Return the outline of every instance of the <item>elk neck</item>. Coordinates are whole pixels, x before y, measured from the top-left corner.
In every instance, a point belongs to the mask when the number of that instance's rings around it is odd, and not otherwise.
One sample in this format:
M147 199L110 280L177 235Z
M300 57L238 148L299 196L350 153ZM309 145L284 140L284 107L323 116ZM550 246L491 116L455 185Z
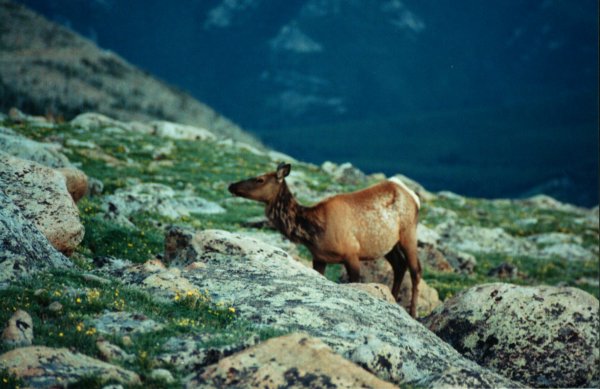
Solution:
M289 239L294 242L309 245L325 230L323 224L316 216L315 209L302 206L296 200L284 180L277 195L266 207L266 215L276 228Z

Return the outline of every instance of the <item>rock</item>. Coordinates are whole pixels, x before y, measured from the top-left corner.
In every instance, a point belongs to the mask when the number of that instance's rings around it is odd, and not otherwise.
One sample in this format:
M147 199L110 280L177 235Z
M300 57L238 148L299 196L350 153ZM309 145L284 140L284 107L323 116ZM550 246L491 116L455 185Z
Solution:
M448 247L441 247L444 256L451 267L454 271L467 274L471 274L474 272L477 261L473 255L459 251L456 251Z
M20 123L26 123L30 126L37 127L54 127L54 123L53 123L43 116L34 116L28 115L24 113L18 109L13 106L9 111L8 116L12 121Z
M448 261L442 252L435 247L430 244L424 243L426 244L419 243L418 248L418 256L419 260L424 267L430 269L441 272L452 272L455 270L452 266Z
M20 208L15 205L11 199L5 195L3 181L0 179L0 285L9 283L20 278L30 277L41 270L70 268L74 265L53 247L46 238L33 223L30 217L24 215Z
M19 159L0 152L0 166L4 166L0 171L0 186L6 194L21 211L24 217L32 221L56 249L68 255L77 247L84 237L84 228L79 219L78 209L67 190L65 177L55 170L30 161Z
M171 268L167 269L158 261L147 261L144 265L134 266L130 267L127 271L132 272L138 271L145 277L142 282L146 288L152 291L159 291L166 292L168 298L171 300L177 295L187 295L188 293L197 294L198 292L197 288L181 275L181 270L177 268ZM156 266L155 263L160 263L160 266Z
M30 346L16 349L0 355L0 370L7 369L9 373L14 375L23 381L26 387L64 387L75 383L91 376L96 377L105 382L110 381L116 381L128 385L141 385L141 380L137 374L128 370L103 362L82 354L72 352L64 348L52 348L41 346Z
M359 346L350 352L348 358L353 361L358 365L371 372L376 371L380 372L379 377L387 381L396 382L401 382L403 378L401 374L403 365L403 362L399 354L395 352L394 347L383 342L375 336L371 335L367 335L362 341Z
M153 160L162 160L167 158L174 152L175 148L175 144L171 141L167 141L162 145L151 150L152 152L152 156Z
M344 285L349 287L366 292L373 296L385 301L396 304L396 301L392 295L389 287L385 285L376 283L350 283Z
M90 282L97 283L104 285L109 285L112 281L108 279L89 273L83 273L81 275L83 279Z
M519 276L519 272L517 266L505 262L492 269L488 272L488 276L493 277L501 278L514 279Z
M176 219L184 216L188 216L192 213L211 214L223 213L226 211L222 207L215 203L193 195L191 193L177 192L171 188L165 185L154 183L145 183L132 186L125 189L119 189L113 194L104 197L103 209L107 218L124 224L128 224L127 217L137 212L144 211L150 211L171 219Z
M104 187L104 186L103 182L98 179L92 177L88 177L88 190L87 195L90 196L98 196L102 194Z
M135 334L141 334L158 331L164 328L163 324L158 323L153 320L148 318L142 314L139 314L127 312L107 312L94 319L90 320L92 325L100 334L116 336L121 336Z
M580 245L584 242L581 236L565 233L553 232L551 233L547 233L539 234L528 236L528 240L538 245L545 246L549 246L561 243L571 243Z
M119 159L98 149L81 149L77 152L81 155L87 158L104 162L107 166L112 167L116 167L123 166L127 164L126 162Z
M437 290L429 286L423 278L419 283L419 296L417 306L417 317L422 317L427 315L433 311L437 307L441 304ZM412 296L412 281L409 273L407 272L404 277L400 287L398 303L408 311L410 307L410 303Z
M17 310L10 318L2 334L1 338L3 344L11 348L29 346L32 344L33 338L33 322L31 316L25 311L21 310Z
M301 333L293 334L268 340L252 348L221 360L216 365L210 366L199 373L185 378L187 388L237 387L272 388L288 387L303 388L373 388L382 389L395 387L339 356L320 340Z
M153 129L154 134L160 137L182 140L216 141L216 136L208 130L203 128L199 128L187 125L164 121L155 121L150 124Z
M158 365L162 364L166 364L179 371L184 371L191 372L196 371L200 368L217 362L223 358L258 344L260 340L258 336L253 334L242 340L220 339L224 336L217 336L210 334L200 334L196 335L170 338L163 346L164 351L156 357L155 361ZM224 342L227 344L219 346L215 345Z
M563 203L547 195L540 194L532 197L520 200L516 200L517 203L519 203L544 209L555 210L561 211L581 214L586 213L585 209L574 206L570 204Z
M62 168L57 170L65 177L66 181L67 190L73 199L73 201L78 202L88 191L88 179L86 175L81 171L77 169L71 168Z
M96 144L91 141L82 141L75 139L70 138L72 139L67 139L64 144L67 146L71 147L80 148L84 148L93 149L98 148L97 144Z
M496 283L473 287L447 301L431 315L424 320L425 325L465 356L484 366L488 367L513 380L536 387L588 387L597 371L599 361L598 340L598 300L584 291L574 288L561 288L546 286L528 287Z
M437 193L437 196L443 199L452 201L454 203L459 206L464 206L466 203L466 198L450 191L442 191Z
M373 261L365 261L361 262L360 283L374 283L393 286L393 271L390 264L384 259ZM430 287L424 279L421 279L419 286L419 296L417 304L417 315L421 317L428 314L441 303L439 299L438 293L434 288ZM397 303L406 309L409 309L412 296L412 284L409 272L407 271L401 284ZM347 282L347 276L343 268L341 280Z
M119 360L131 362L135 359L135 356L124 351L124 350L117 346L104 339L100 338L96 343L98 349L103 360L110 362L112 361Z
M330 175L331 175L334 180L342 184L349 184L353 185L364 184L366 181L366 176L363 172L356 168L350 163L345 163L338 165L329 161L327 161L322 164L321 169Z
M525 255L533 253L536 249L535 245L525 239L517 238L510 235L501 228L488 228L473 226L460 226L447 223L442 223L436 227L436 231L440 234L441 238L444 242L444 246L458 252L504 253Z
M48 306L48 310L56 314L62 312L63 308L63 306L60 302L56 301L54 301Z
M557 243L559 244L550 245L545 247L539 251L539 255L543 257L550 258L559 258L571 261L593 261L598 259L598 255L591 252L581 246L577 244L569 243Z
M91 112L87 112L79 115L72 119L70 123L72 126L82 128L86 130L101 130L105 128L114 127L123 129L130 130L130 126L126 123L121 122L104 115L97 113Z
M8 154L21 159L33 161L45 166L54 168L69 167L71 165L67 157L60 152L61 146L57 144L49 143L43 143L25 138L6 128L0 127L0 150Z
M432 246L436 248L441 237L436 230L426 227L424 224L420 223L417 226L417 235L419 244L426 244Z
M161 381L167 384L170 384L175 382L175 380L171 372L165 369L153 369L150 373L150 375L149 375L151 379L157 381Z
M454 381L466 386L493 386L516 387L520 386L460 356L455 350L410 317L404 309L357 290L332 283L313 270L295 261L282 250L242 235L216 230L205 230L184 238L190 243L181 242L179 252L171 253L171 266L188 267L181 275L200 290L208 290L213 301L231 301L235 306L237 319L284 330L302 331L319 338L340 355L348 357L354 350L362 345L367 336L373 336L386 345L382 352L373 354L380 362L372 361L371 366L379 366L371 372L381 377L391 375L402 378L394 379L394 383L430 387L433 383ZM131 275L123 269L106 265L102 270L131 287L144 288L140 274ZM392 365L393 373L386 362L386 355L393 351L394 357L402 361L402 367ZM158 298L165 293L159 290L152 294ZM201 267L189 268L193 263L203 263Z
M270 245L282 249L295 259L300 261L301 257L301 254L298 246L286 238L280 233L277 231L269 232L271 231L249 231L244 234L251 238L257 239ZM312 261L310 265L312 267Z

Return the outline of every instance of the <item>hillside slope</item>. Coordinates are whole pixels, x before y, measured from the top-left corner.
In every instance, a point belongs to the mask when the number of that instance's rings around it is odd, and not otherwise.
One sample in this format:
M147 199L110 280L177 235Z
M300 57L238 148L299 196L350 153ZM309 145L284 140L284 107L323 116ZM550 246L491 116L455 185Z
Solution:
M310 269L308 251L285 240L265 223L263 205L229 195L227 187L233 181L272 170L286 155L263 152L243 143L197 136L203 132L173 123L164 126L174 131L157 131L151 124L122 122L94 114L84 114L67 123L57 124L24 115L17 120L0 115L0 301L0 324L22 310L29 312L34 329L30 347L14 348L12 344L0 342L0 379L5 383L52 386L61 380L84 387L102 387L111 377L94 367L99 358L111 361L101 369L119 369L125 387L195 387L202 382L223 382L221 377L207 375L234 353L282 333L301 331L324 341L333 351L393 384L433 388L442 386L513 387L538 379L557 387L562 381L547 382L550 371L560 378L576 375L562 386L590 386L599 381L592 368L597 365L598 259L598 209L583 209L542 196L519 200L486 200L463 197L449 192L430 193L416 183L405 180L423 197L418 234L424 281L437 290L446 308L467 291L477 302L493 308L490 318L524 341L500 350L505 342L498 332L473 346L475 357L484 356L495 371L478 366L462 346L452 348L411 318L398 304L387 302L344 284L341 265L328 266L327 279ZM36 200L55 201L44 185L15 170L13 156L55 167L76 166L89 177L89 193L75 205L86 235L68 260L54 250L56 266L49 260L47 243L40 250L42 235L16 235L28 221L17 210L31 199L21 194L34 185L42 188ZM329 195L359 189L384 178L380 175L367 176L347 165L315 165L294 161L291 175L285 179L302 204L311 204ZM389 284L390 271L382 260L360 265L367 281ZM310 388L316 373L302 367L286 371L287 384ZM515 368L506 361L528 360L533 344L561 349L543 353L532 370L525 363ZM455 332L476 327L456 318L441 336L456 343ZM515 307L524 314L523 334L513 331ZM53 361L52 366L32 370L26 357ZM237 380L244 369L237 365L227 373L227 380ZM277 347L270 351L277 364L289 348ZM491 282L524 285L528 288L497 284L491 293L480 284ZM547 328L550 322L555 324L545 337L527 328ZM425 283L420 284L420 300L427 300ZM328 366L328 361L318 360L317 366ZM240 386L257 387L243 380Z
M0 109L6 111L13 106L33 114L60 116L69 119L82 112L91 110L124 120L171 120L206 128L219 136L233 138L257 145L258 141L229 120L189 95L162 82L130 64L114 53L100 49L92 42L65 28L49 21L25 7L6 0L0 0L0 83Z

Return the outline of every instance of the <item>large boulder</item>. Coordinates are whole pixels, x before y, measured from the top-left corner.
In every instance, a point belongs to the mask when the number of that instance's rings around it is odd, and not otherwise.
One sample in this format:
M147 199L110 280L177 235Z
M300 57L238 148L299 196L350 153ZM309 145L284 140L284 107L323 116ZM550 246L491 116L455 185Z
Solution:
M14 204L11 198L4 193L5 188L0 179L0 285L10 282L22 277L30 276L40 270L55 268L67 268L72 267L72 263L63 255L55 249L33 223L30 218L24 215L21 209Z
M209 230L196 233L193 237L177 235L177 244L170 245L168 260L171 265L187 268L180 274L200 290L209 292L213 301L226 301L232 303L240 319L289 331L302 331L320 339L337 353L359 363L379 377L400 384L409 384L427 387L435 385L497 386L514 387L519 385L460 356L457 352L412 318L400 307L355 289L341 286L329 281L318 273L295 261L284 251L254 239L224 231ZM146 288L138 268L132 273L127 268L107 266L96 271L111 276L118 276L124 283L141 288ZM153 296L171 295L167 289L153 289ZM371 352L357 352L368 340ZM156 266L151 272L161 272Z
M43 166L33 162L16 158L4 153L0 152L0 187L3 191L21 211L24 217L32 221L56 249L68 255L75 249L82 240L84 235L84 228L79 219L79 212L67 188L65 176L56 170Z
M79 353L74 353L65 348L52 348L41 346L31 346L16 349L0 355L0 370L6 369L11 374L24 381L26 387L42 388L57 387L64 387L90 377L99 377L103 382L114 381L128 385L141 385L140 377L135 373Z
M220 387L273 388L290 387L313 388L357 388L392 389L396 387L374 376L362 368L337 355L323 342L306 334L295 333L290 335L272 339L246 350L221 360L216 364L208 367L199 373L189 376L186 380L187 388L209 388Z
M466 357L494 370L511 379L536 387L585 387L598 378L597 366L599 362L598 339L598 299L579 289L544 286L528 287L497 283L474 287L445 302L445 304L424 320L424 324Z

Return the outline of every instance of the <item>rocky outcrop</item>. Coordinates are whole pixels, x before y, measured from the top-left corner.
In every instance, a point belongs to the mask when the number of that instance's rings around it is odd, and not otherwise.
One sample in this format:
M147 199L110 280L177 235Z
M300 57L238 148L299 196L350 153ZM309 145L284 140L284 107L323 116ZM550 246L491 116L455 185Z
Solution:
M91 377L104 382L116 382L127 385L138 385L142 382L137 374L119 367L103 362L82 354L72 352L64 348L52 348L40 346L31 346L16 349L0 355L0 370L7 370L25 383L26 387L46 388L51 387L63 387Z
M164 217L172 219L176 219L183 216L188 216L192 213L212 214L226 212L223 208L217 204L204 199L187 192L177 192L166 185L154 183L144 183L124 189L117 190L115 193L104 198L103 209L107 218L114 220L122 224L131 225L127 218L134 213L142 211L152 212Z
M41 270L46 270L54 268L72 268L72 263L54 248L33 223L30 217L24 215L21 209L14 204L11 198L4 193L5 189L0 179L0 285L13 281L19 278L30 276Z
M31 316L25 311L21 310L17 310L10 318L1 336L2 343L10 348L27 346L31 345L33 340L33 322Z
M78 210L67 189L65 176L53 169L0 152L0 187L11 200L20 210L25 218L31 220L57 250L69 255L82 240L84 235L84 228L79 219Z
M42 165L55 168L69 167L70 163L67 157L60 152L62 146L52 143L41 143L24 137L7 128L0 127L0 150L15 157L36 162Z
M579 289L544 286L528 287L497 283L473 287L451 299L424 320L424 324L466 357L494 370L511 379L536 387L585 387L598 380L597 366L600 361L598 347L598 314L599 304L596 298Z
M400 307L351 288L343 288L294 260L283 251L256 240L224 231L207 230L194 235L179 237L178 244L173 244L168 259L171 265L188 268L180 275L200 290L208 290L213 301L227 301L233 304L240 319L262 325L296 331L302 331L319 338L339 354L351 359L357 349L370 339L373 346L370 359L361 354L360 363L379 377L393 377L392 381L430 387L436 383L459 383L466 386L516 386L516 384L467 360L413 319ZM144 288L144 278L137 266L135 272L129 272L127 267L106 266L100 273L116 276L129 285ZM153 296L169 295L167 291L153 290Z
M191 388L237 387L256 388L276 388L287 387L320 388L358 388L391 389L396 387L381 380L360 367L346 360L334 352L323 342L306 334L297 333L286 336L271 339L256 346L221 360L215 365L210 366L202 371L187 378L186 387Z

